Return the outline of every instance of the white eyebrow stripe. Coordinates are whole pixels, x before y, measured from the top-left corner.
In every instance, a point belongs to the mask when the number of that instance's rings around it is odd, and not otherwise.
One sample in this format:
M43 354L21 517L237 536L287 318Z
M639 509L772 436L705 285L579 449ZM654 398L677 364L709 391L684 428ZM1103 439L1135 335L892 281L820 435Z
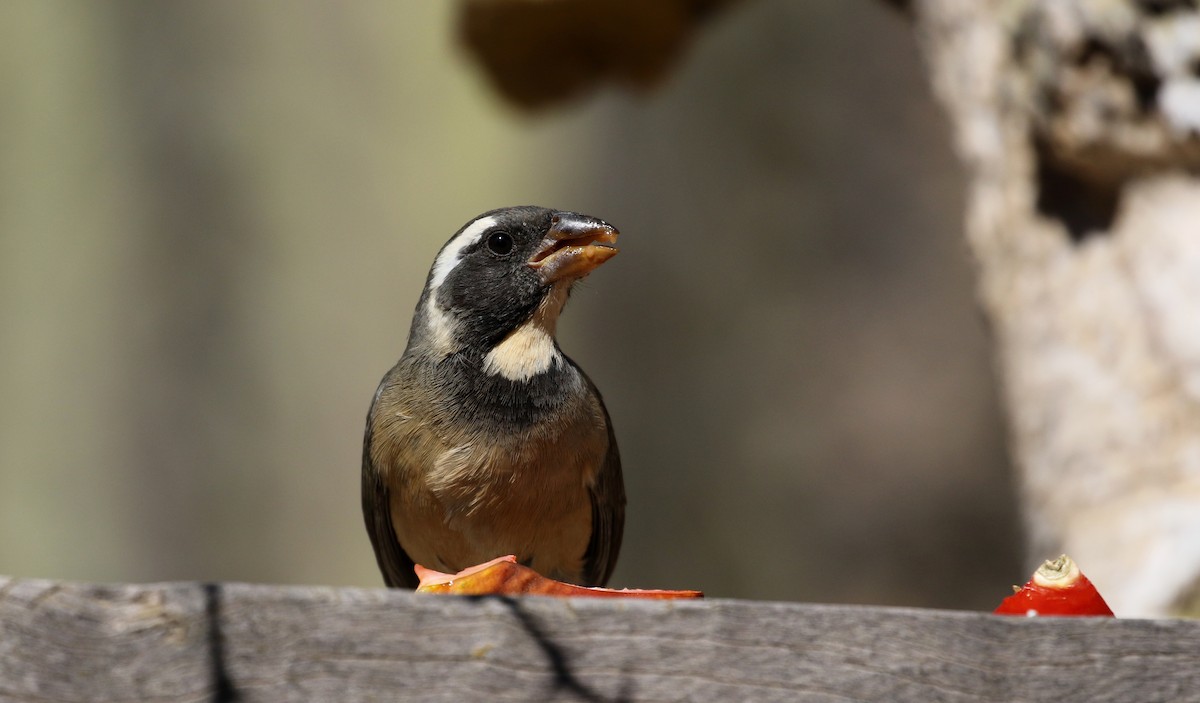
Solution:
M461 260L463 250L477 241L485 231L496 223L496 218L492 216L479 218L465 227L459 235L445 245L434 262L429 287L431 291L436 290L444 281L449 274Z

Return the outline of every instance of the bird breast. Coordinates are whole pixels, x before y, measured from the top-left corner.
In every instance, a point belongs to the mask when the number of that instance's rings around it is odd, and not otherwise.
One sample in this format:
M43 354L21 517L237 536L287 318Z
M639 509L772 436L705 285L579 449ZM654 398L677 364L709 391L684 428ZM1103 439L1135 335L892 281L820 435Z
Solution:
M541 562L529 564L542 573L577 579L591 529L590 490L608 452L608 429L598 399L585 394L546 418L517 430L493 431L478 425L470 429L458 422L448 421L430 407L399 407L386 391L379 400L389 411L379 412L373 451L378 465L390 474L392 525L402 546L416 562L431 567L455 570L505 554L536 556ZM395 457L405 457L404 461L387 461Z

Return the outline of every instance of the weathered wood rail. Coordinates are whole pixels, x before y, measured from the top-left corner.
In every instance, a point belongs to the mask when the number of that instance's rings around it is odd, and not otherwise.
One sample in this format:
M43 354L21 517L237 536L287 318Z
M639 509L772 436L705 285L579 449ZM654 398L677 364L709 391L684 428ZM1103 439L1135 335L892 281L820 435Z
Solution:
M234 584L93 585L0 578L0 701L480 701L1056 701L1121 702L1200 701L1200 621L1176 620L1029 619L947 611L732 601L671 602L437 597L370 589L260 586Z

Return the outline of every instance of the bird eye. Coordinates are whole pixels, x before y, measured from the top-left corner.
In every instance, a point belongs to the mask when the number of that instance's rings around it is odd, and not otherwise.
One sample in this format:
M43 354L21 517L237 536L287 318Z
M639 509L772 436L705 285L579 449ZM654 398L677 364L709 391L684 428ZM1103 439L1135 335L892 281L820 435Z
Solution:
M488 237L486 243L488 249L495 255L502 256L509 254L513 248L513 241L511 235L503 231L497 231L491 233Z

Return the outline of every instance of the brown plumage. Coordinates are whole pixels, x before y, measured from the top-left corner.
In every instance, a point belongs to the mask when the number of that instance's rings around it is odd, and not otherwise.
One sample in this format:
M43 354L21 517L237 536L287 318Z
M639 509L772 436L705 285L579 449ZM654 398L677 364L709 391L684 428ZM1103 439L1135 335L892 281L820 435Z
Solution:
M418 305L405 354L382 380L368 414L362 468L364 518L385 581L390 587L416 587L413 562L449 573L510 553L545 576L584 585L604 585L611 574L621 544L625 498L616 441L601 396L589 378L559 349L554 337L555 324L573 283L615 253L616 230L601 221L575 214L528 207L486 212L459 231L440 251Z

